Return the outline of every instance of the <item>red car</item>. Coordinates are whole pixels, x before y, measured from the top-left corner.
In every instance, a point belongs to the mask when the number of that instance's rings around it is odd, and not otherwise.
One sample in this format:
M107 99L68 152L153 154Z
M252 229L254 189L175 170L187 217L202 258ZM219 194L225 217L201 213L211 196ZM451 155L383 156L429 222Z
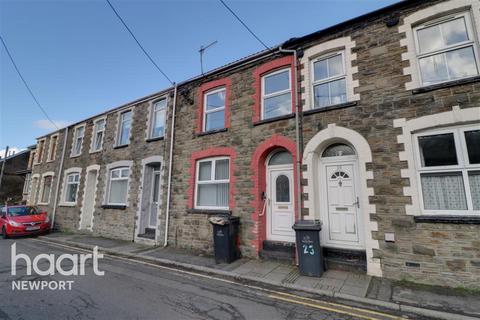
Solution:
M40 212L37 207L22 205L20 206L6 206L0 207L0 227L1 235L5 238L13 236L20 236L44 233L48 233L51 227L50 220L46 212Z

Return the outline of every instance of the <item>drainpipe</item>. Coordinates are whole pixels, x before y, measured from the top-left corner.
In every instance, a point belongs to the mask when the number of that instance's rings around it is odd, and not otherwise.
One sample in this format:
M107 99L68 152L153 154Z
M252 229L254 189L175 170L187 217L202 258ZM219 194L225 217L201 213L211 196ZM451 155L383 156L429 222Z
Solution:
M61 160L58 172L57 178L57 182L55 192L53 209L51 219L51 227L53 230L54 226L55 218L57 208L58 198L58 194L60 186L60 182L62 177L62 173L64 164L64 160L66 151L68 134L68 127L66 127L65 130L64 142Z
M170 213L171 186L172 175L173 155L174 131L175 133L175 116L176 112L177 94L177 90L178 88L175 82L174 89L173 105L172 112L172 120L171 131L169 151L169 162L168 175L166 207L166 211L164 241L164 247L168 246L169 219Z
M293 76L295 80L294 90L295 104L295 131L296 153L296 169L297 179L296 183L297 189L297 194L296 196L298 212L298 217L302 219L301 211L302 205L301 194L302 196L301 187L301 157L302 157L300 149L300 103L298 95L298 78L297 74L298 70L297 51L293 50L284 49L280 46L278 50L280 52L293 54L294 60L294 72Z

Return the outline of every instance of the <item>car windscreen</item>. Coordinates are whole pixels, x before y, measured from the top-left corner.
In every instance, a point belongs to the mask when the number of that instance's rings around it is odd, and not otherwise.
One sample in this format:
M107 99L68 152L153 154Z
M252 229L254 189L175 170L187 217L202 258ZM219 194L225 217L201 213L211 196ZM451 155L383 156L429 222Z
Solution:
M34 207L9 207L8 210L8 214L13 217L18 216L23 216L34 215L38 214L38 212L36 208Z

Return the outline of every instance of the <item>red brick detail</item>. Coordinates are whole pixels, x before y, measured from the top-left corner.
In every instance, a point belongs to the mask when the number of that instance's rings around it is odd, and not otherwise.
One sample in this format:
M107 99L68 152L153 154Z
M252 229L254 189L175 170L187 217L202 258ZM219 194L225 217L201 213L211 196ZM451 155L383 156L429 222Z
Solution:
M252 229L253 235L252 246L259 252L262 247L263 242L266 238L266 225L267 221L266 216L266 211L262 217L261 215L264 206L264 202L261 197L262 192L266 192L266 165L265 163L268 156L274 149L283 148L290 152L292 154L294 162L294 198L295 200L298 193L297 182L297 173L295 169L295 165L297 160L295 142L286 137L278 135L273 135L272 137L264 141L258 146L253 154L251 164L253 188L252 189L252 194L253 198L252 205L254 211L252 214L252 221L254 221L254 225ZM298 208L296 200L295 203L295 213L298 214Z
M216 148L212 148L204 150L193 152L191 156L190 167L190 171L189 184L187 192L188 196L188 208L190 209L194 208L195 176L196 178L196 162L199 160L212 157L222 156L226 156L230 157L230 179L229 202L229 209L233 210L235 206L234 196L235 192L235 182L234 167L236 156L236 152L234 148L224 147L220 147Z
M254 101L253 108L253 114L252 121L255 122L261 120L261 94L262 90L261 86L262 82L262 76L268 73L276 71L276 70L290 66L291 70L291 77L292 99L292 113L295 112L295 99L293 89L295 85L294 72L294 60L293 56L286 56L284 57L270 61L255 68L253 72L254 82L254 93L252 97Z
M227 77L202 84L198 89L197 94L197 107L196 130L197 133L203 132L203 122L204 100L204 94L209 91L222 87L226 87L225 108L225 128L230 128L230 103L231 83L231 79Z

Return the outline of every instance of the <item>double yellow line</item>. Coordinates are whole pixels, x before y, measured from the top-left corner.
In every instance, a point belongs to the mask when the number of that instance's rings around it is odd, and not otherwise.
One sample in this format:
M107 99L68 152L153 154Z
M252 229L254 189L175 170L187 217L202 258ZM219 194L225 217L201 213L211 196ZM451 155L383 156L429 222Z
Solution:
M361 308L354 307L342 304L324 301L300 296L242 283L192 271L183 270L156 264L145 261L141 261L133 259L104 253L104 256L113 260L120 260L131 263L140 264L159 269L167 270L178 273L205 278L231 284L240 285L265 293L268 298L285 302L301 305L312 308L346 315L356 318L370 320L399 320L404 318L382 312ZM29 239L38 242L44 243L52 246L61 247L82 252L89 252L89 250L68 245L65 244L55 243L49 240L44 240L36 238L38 239Z
M385 313L372 310L354 307L346 305L313 299L285 293L278 292L275 294L268 295L269 298L286 302L294 304L302 305L308 307L322 310L337 313L351 316L357 318L369 320L377 320L396 319L394 320L404 319L404 318Z

